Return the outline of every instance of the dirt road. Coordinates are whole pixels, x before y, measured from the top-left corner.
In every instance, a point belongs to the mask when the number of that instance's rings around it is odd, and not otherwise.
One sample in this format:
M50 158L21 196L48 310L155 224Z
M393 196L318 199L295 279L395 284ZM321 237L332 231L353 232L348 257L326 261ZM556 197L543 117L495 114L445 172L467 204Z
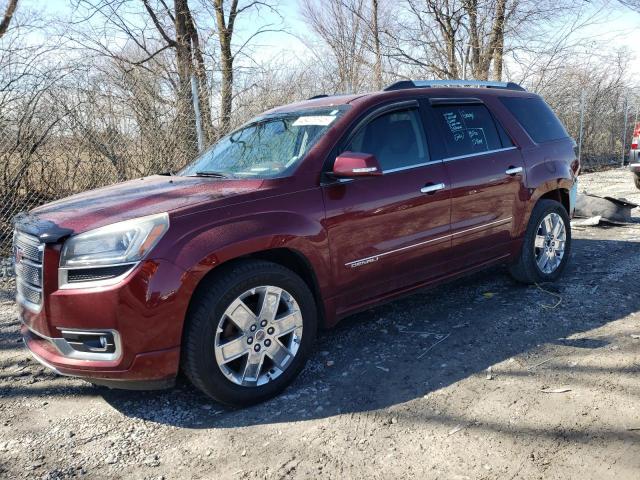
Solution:
M0 301L0 478L153 478L278 479L282 478L479 479L541 478L548 479L636 479L640 477L640 234L639 222L629 227L575 229L573 258L562 282L541 288L517 286L500 267L348 318L335 329L321 334L317 349L302 376L279 398L247 410L230 410L210 402L186 383L166 392L147 393L114 391L96 388L79 380L57 377L31 360L19 342L18 323L11 292L3 291ZM627 171L614 171L582 176L582 189L640 200Z

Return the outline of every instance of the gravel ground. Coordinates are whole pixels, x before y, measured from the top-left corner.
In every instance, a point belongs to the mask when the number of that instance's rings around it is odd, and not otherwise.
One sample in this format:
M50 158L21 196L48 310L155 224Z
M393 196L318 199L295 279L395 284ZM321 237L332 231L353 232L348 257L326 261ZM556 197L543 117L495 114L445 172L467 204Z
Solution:
M574 255L562 281L552 285L526 287L513 284L503 268L496 268L392 303L346 319L335 329L321 334L316 351L301 377L281 396L264 404L244 410L231 410L212 403L183 381L173 390L161 392L125 392L98 388L76 379L57 377L30 359L19 341L18 322L10 290L0 292L0 478L201 478L232 479L327 478L406 478L477 479L530 478L637 479L640 471L640 298L635 294L639 264L640 217L637 224L621 227L589 227L574 230ZM616 170L581 176L583 190L640 200L627 171Z

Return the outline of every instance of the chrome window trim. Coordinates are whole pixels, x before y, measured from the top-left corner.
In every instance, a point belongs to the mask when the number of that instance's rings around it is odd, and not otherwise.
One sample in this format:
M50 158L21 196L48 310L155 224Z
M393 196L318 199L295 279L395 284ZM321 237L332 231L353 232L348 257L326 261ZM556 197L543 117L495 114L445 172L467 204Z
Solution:
M387 170L383 170L382 173L384 174L407 170L432 165L440 163L443 163L443 160L432 160L430 161L421 163L408 166L395 168Z
M427 166L442 163L479 156L484 156L484 155L517 149L517 147L513 146L511 147L507 147L469 154L458 156L450 157L446 157L442 159L425 162L408 166L391 169L382 171L383 175Z
M458 156L448 157L442 159L443 162L447 162L479 156L483 156L489 154L496 153L513 150L519 148L515 146L505 147L499 149L495 149L482 152L479 152L468 154Z
M476 230L506 223L511 221L514 217L510 217L499 220L480 225L432 239L396 249L345 263L346 267L354 268L363 265L377 261L381 257L406 250L415 248L424 245L456 236L465 233Z
M126 278L141 262L134 262L132 263L123 263L107 265L93 266L83 266L71 268L65 267L58 267L58 288L64 290L91 288L110 286L118 284ZM68 270L80 270L116 267L118 266L129 266L131 267L124 272L116 277L106 279L80 282L68 282Z

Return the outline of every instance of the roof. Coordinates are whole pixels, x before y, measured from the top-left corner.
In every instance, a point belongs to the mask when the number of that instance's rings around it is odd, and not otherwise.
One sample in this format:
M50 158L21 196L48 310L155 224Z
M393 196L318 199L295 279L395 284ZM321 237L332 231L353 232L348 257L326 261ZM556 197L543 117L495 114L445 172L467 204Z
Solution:
M296 102L276 107L264 113L266 114L285 113L294 111L357 103L376 97L398 98L423 94L427 91L431 94L436 96L441 95L446 96L452 94L463 96L476 95L493 95L510 96L535 95L513 82L475 81L471 80L435 80L419 81L403 80L390 85L383 90L358 94L318 95L306 100Z

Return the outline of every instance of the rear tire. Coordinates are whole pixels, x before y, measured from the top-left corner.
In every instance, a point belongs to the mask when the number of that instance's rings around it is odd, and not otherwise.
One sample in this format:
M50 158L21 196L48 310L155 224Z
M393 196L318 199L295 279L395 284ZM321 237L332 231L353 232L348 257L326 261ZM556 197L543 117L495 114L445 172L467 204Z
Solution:
M246 406L264 401L277 395L291 383L304 367L315 341L317 326L317 311L313 295L304 280L288 269L272 262L247 260L239 262L204 280L190 307L183 339L182 368L189 380L198 388L216 401L232 406ZM287 324L277 322L286 318Z
M556 281L561 275L569 259L571 247L571 230L569 216L562 204L556 201L543 199L536 204L531 215L520 254L515 262L510 266L509 271L513 278L522 283L530 284ZM553 225L552 232L546 232L547 225ZM553 232L557 227L558 231L555 236ZM560 234L564 231L564 236Z

